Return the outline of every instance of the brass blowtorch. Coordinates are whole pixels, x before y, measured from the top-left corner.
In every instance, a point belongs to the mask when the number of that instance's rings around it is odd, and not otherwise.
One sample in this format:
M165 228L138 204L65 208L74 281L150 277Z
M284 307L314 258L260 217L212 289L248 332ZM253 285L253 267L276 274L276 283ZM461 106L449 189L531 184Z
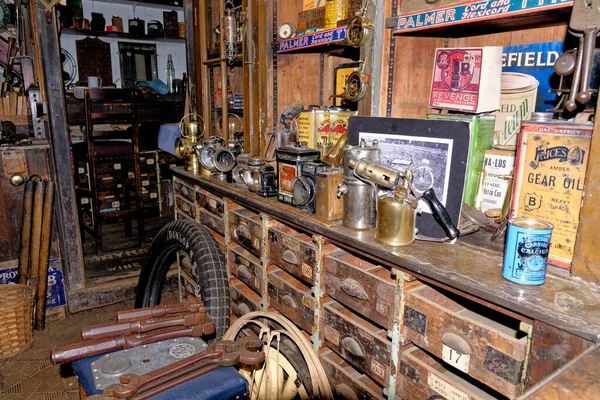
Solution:
M350 159L349 166L357 178L375 183L381 187L394 190L393 195L383 195L378 198L377 207L376 234L376 240L389 246L403 246L411 244L415 239L428 240L422 237L417 237L415 226L418 201L423 198L431 209L434 218L445 232L447 237L444 241L456 239L460 234L443 205L436 196L432 188L427 189L420 197L412 184L413 172L407 169L404 173L366 159Z

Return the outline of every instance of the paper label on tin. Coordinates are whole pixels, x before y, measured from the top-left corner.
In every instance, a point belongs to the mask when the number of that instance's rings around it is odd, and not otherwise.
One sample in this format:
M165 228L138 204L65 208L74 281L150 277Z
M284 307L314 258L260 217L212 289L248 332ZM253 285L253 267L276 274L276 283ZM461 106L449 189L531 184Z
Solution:
M119 163L115 163L117 164L114 164L113 168L116 170L120 170L121 168L121 164Z
M148 186L150 184L149 180L143 180L142 182L142 186Z
M463 354L444 344L442 350L442 358L445 362L466 373L470 372L469 371L470 355Z
M485 154L483 166L486 174L484 179L483 198L480 210L484 212L490 209L502 209L506 197L509 184L509 179L503 179L499 176L510 174L515 162L515 156L514 152L495 150L487 150Z
M509 275L512 279L527 284L543 283L545 281L546 269L548 260L549 246L552 234L536 234L527 229L517 227L510 225L508 235L507 233L506 259L503 268L503 275ZM516 231L516 234L512 233Z
M155 162L156 161L152 158L148 158L146 161L147 165L153 165Z
M84 174L85 172L85 168L80 167L79 169L78 167L78 173L80 174Z
M152 193L150 193L149 197L152 199L154 199L158 197L158 194L154 192Z
M81 204L89 204L89 198L84 198L86 197L82 198L81 199Z
M293 191L292 180L296 177L297 169L295 166L291 166L283 163L279 163L279 191L287 194L292 195Z
M118 201L114 201L111 203L112 207L117 208L120 206L120 202Z
M448 400L470 400L472 397L465 393L443 380L439 377L433 373L429 373L427 382L430 388L436 392L443 396Z

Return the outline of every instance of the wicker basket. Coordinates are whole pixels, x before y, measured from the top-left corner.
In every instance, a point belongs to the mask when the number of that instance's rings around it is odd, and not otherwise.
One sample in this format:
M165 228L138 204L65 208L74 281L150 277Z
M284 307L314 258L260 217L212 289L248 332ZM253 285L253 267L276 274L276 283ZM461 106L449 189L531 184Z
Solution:
M33 343L33 329L32 325L35 291L33 287L22 285L5 285L0 287L0 359L5 359L16 355L30 348Z

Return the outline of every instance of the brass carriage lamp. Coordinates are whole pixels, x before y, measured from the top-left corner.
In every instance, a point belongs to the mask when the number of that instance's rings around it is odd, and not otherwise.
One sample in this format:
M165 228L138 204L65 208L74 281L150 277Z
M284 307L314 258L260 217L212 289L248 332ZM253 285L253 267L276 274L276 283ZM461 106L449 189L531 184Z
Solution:
M202 138L204 135L205 130L203 118L199 115L194 113L190 113L183 116L179 124L181 135L181 137L176 140L175 145L176 156L181 159L186 158L186 170L196 174L206 175L205 174L199 162L199 152ZM184 122L186 117L190 117L188 121ZM209 175L211 173L207 171Z

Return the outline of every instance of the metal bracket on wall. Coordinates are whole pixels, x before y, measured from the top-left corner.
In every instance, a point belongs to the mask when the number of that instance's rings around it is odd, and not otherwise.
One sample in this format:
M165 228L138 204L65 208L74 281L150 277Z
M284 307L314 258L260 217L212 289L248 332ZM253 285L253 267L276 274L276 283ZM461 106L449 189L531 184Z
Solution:
M320 55L320 69L319 90L319 104L322 110L324 107L324 84L325 56L322 52Z
M391 33L390 41L389 54L389 63L388 72L387 89L386 112L386 117L391 117L392 108L393 90L393 85L395 50L396 41L396 37ZM398 8L399 4L398 0L392 0L392 17L396 16L398 12Z
M44 120L43 116L47 114L47 104L41 100L41 93L39 88L32 88L31 86L27 92L31 110L32 120L33 129L35 138L46 138L46 129Z
M277 42L278 38L277 33L277 0L273 0L272 5L273 12L272 23L272 28L273 58L272 62L273 90L272 96L273 106L273 130L275 131L278 126L278 73L277 69L278 59Z

